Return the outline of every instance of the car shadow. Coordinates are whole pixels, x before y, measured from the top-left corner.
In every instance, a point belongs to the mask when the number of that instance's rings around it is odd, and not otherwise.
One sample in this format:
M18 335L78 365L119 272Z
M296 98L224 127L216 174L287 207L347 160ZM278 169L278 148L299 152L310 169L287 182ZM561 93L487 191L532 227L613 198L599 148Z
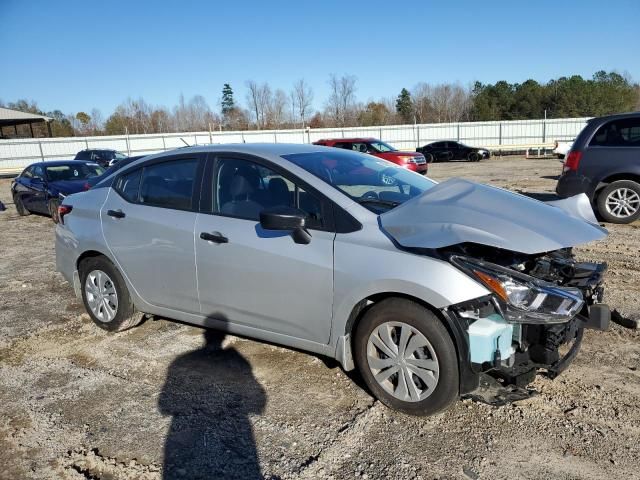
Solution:
M555 193L543 192L531 192L516 190L518 194L519 193L525 196L544 202L559 200L560 198Z
M542 176L539 178L553 180L558 180L560 177L560 175L544 175L546 176Z
M237 478L247 479L262 478L255 440L249 416L263 413L266 402L265 391L254 377L250 363L232 346L222 347L226 333L216 330L205 330L204 335L205 343L203 347L180 356L171 363L158 403L160 413L172 417L164 448L163 479L187 478L192 479Z

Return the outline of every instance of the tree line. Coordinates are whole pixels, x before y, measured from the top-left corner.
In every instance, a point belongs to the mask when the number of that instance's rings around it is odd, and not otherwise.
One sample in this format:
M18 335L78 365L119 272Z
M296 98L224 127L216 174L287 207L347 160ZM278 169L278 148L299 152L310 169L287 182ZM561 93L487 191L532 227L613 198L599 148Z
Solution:
M42 112L35 101L21 100L0 105L13 109L53 117L52 132L55 136L115 135L196 131L369 126L415 123L432 123L550 118L596 116L640 109L640 86L630 78L614 72L598 71L590 80L577 75L550 80L544 84L531 79L519 84L499 81L494 84L477 83L467 88L458 83L429 84L420 82L411 89L403 88L397 96L362 102L357 99L357 77L350 75L330 75L328 81L329 93L319 109L314 109L314 91L304 79L297 80L288 91L252 80L246 82L244 103L239 100L230 84L224 84L214 110L201 94L187 99L181 94L173 107L151 105L142 98L124 100L106 119L98 109L67 114L57 110ZM34 125L37 136L47 136L43 126ZM24 130L19 135L28 136Z

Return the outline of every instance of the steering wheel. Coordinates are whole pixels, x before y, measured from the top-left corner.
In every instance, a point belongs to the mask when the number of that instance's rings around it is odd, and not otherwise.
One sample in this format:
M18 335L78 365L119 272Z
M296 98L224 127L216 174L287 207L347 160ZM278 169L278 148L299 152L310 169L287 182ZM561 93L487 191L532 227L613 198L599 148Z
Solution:
M368 198L379 199L379 196L377 192L373 191L367 191L360 197L363 198Z

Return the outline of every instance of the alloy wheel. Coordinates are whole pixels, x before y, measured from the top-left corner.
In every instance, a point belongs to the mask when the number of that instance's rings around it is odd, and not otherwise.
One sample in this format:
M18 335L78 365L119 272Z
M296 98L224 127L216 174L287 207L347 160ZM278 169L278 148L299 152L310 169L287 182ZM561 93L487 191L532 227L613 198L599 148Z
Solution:
M99 321L107 323L112 321L116 316L118 309L118 297L115 285L110 277L103 270L93 270L87 276L85 282L85 291L87 303L92 313Z
M629 188L622 187L610 192L606 199L605 205L608 212L615 217L620 218L627 218L635 214L640 208L640 195L635 191Z
M431 343L419 330L412 326L401 322L385 322L374 329L370 335L367 344L367 360L370 371L378 384L388 393L397 399L407 402L415 402L422 401L433 393L438 383L440 369L437 357Z

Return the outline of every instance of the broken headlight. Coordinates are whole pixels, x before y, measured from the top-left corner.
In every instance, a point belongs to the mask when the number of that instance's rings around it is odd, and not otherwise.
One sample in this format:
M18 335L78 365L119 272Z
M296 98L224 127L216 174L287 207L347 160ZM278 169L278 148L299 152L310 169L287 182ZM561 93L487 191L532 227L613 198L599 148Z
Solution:
M563 323L572 319L581 309L584 303L581 291L576 288L559 287L555 285L492 263L459 256L452 256L451 262L492 291L503 316L507 321L517 323Z

